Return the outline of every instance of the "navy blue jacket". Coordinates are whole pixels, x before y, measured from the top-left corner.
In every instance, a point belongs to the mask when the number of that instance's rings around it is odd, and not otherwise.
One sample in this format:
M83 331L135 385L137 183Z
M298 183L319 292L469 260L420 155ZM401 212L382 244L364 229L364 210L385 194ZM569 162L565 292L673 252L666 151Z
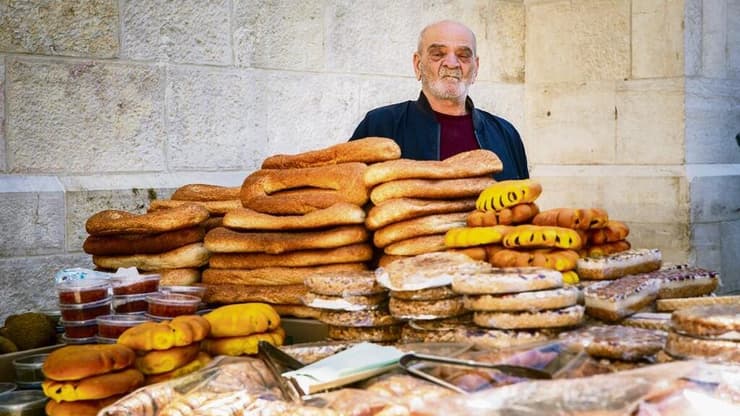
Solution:
M377 108L369 111L354 132L350 140L373 136L392 138L400 145L403 158L418 160L440 160L440 126L426 97L421 93L417 101L408 101ZM503 164L503 171L494 175L495 180L520 179L529 178L526 154L522 141L516 129L506 120L474 107L472 100L468 97L465 104L472 115L475 136L480 148L490 150L497 154Z

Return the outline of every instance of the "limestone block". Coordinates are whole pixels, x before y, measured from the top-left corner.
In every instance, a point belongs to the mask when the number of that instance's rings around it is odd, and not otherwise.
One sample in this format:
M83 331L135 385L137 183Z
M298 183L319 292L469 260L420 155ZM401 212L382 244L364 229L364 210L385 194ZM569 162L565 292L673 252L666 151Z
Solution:
M504 118L514 125L522 137L525 131L524 116L524 94L525 88L523 84L511 84L505 83L483 82L480 81L472 86L470 95L478 108Z
M579 208L598 207L605 209L611 218L631 223L636 222L654 224L688 223L688 187L684 178L677 176L643 175L631 176L623 170L614 170L604 167L594 167L578 173L578 176L543 176L536 170L532 170L532 177L542 183L543 191L537 202L541 210L562 207L570 207Z
M355 82L359 89L359 94L357 102L357 108L355 113L346 115L353 120L346 133L346 137L350 136L358 124L368 111L378 107L411 100L416 100L419 96L421 89L421 83L412 77L363 77L357 79Z
M740 154L737 142L735 138L740 131L740 80L720 80L701 78L686 78L686 159L687 163L740 163Z
M684 75L684 62L683 58L684 42L683 24L684 10L684 2L677 1L651 0L632 2L632 45L631 49L632 57L632 78L650 78L677 77Z
M126 58L140 60L163 60L181 63L190 63L220 65L228 65L232 63L230 23L231 10L230 6L231 2L227 0L220 0L204 2L197 0L183 0L174 2L165 0L124 2L121 11L121 32L122 46L121 55Z
M573 164L606 164L615 162L616 139L615 135L617 114L615 83L610 81L576 84L527 84L525 91L528 159L532 163Z
M662 258L664 262L677 264L682 263L688 263L690 259L691 244L688 227L687 223L653 223L629 222L630 233L627 239L634 248L657 248L661 250Z
M213 71L208 69L179 67L168 69L167 116L168 135L167 148L168 168L179 170L209 170L252 169L259 167L264 156L263 151L266 134L266 113L264 109L264 90L253 71Z
M727 46L728 0L704 0L702 10L702 75L706 77L715 78L726 78L728 73L727 60Z
M630 72L630 0L564 0L554 2L526 4L526 49L525 62L527 82L579 82L595 80L613 80L629 78Z
M237 66L276 69L311 70L324 70L325 57L324 48L325 41L324 6L326 2L319 0L266 2L258 0L234 1L234 46L235 62Z
M267 104L263 110L267 113L267 135L260 145L260 151L266 156L277 154L294 154L309 150L315 150L347 140L356 126L356 120L351 116L357 113L359 92L357 81L352 77L330 74L285 73L273 72L265 83L267 87Z
M740 221L736 220L721 223L720 243L722 248L722 264L720 272L722 277L723 286L721 290L722 293L740 293L740 258L737 253L740 253Z
M716 222L708 223L691 223L691 244L693 253L689 262L698 266L717 271L721 273L722 263L722 244L721 240L722 232L722 223Z
M740 221L740 166L734 175L718 176L706 176L694 177L691 181L689 188L691 205L691 223L719 222L724 221Z
M328 2L325 14L332 24L328 25L326 36L326 68L333 72L413 76L412 61L413 54L417 47L419 32L425 23L422 18L422 2L415 1L375 0L377 1L356 2L348 1Z
M525 27L524 6L522 2L476 0L463 2L451 0L444 1L432 0L424 0L423 10L424 25L438 20L451 19L465 23L476 34L477 48L477 53L480 58L480 66L478 76L478 81L492 81L516 83L524 82L524 43ZM419 26L418 31L423 28Z
M0 258L0 308L0 322L4 322L8 315L31 311L38 311L46 309L58 309L57 303L58 299L54 284L54 277L57 272L65 268L81 267L89 269L93 267L90 256L85 254L75 254L71 255L57 255L30 257L6 258Z
M0 54L0 172L5 172L6 170L5 137L5 88L5 57Z
M8 170L12 172L45 173L58 172L77 173L129 171L156 171L164 169L163 93L161 73L154 67L147 65L136 65L94 61L76 62L50 62L24 58L15 58L6 63L6 133Z
M51 177L39 177L7 176L0 179L0 210L3 214L0 223L0 235L6 236L0 240L0 257L52 254L64 252L64 239L65 205L63 189L59 181Z
M740 79L740 1L736 0L728 0L727 7L727 42L728 64L728 78L737 80Z
M681 164L684 160L684 87L682 78L617 82L617 143L616 162L626 164Z
M697 76L701 74L702 61L702 46L702 0L684 0L684 52L685 76Z
M0 51L16 53L97 58L107 58L116 57L119 51L118 28L119 13L117 1L103 0L76 1L71 0L40 2L28 1L0 2L0 45Z

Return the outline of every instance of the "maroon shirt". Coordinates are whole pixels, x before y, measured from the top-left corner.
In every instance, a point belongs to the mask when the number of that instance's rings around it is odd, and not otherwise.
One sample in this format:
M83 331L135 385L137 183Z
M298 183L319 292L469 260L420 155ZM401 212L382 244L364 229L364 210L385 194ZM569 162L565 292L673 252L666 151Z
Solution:
M471 114L459 116L448 115L435 112L436 117L440 125L440 161L462 152L479 149L479 146L474 134L472 118Z

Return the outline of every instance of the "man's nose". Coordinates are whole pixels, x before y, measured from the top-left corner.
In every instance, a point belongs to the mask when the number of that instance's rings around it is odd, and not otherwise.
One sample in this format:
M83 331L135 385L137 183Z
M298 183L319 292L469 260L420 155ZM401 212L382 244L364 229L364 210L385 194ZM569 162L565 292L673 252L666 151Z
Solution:
M457 57L454 53L448 53L450 54L446 54L443 61L443 65L444 65L451 68L455 68L460 66L460 62Z

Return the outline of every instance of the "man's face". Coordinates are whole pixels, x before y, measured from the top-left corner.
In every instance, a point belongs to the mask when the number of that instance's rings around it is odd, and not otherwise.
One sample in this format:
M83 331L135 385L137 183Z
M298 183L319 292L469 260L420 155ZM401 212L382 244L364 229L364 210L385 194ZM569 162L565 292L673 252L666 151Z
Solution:
M470 85L474 83L477 75L478 63L478 58L475 54L475 46L473 36L466 28L451 24L442 24L437 26L430 27L424 34L421 40L420 51L415 54L416 72L422 83L422 89L427 93L439 99L446 100L464 101Z

